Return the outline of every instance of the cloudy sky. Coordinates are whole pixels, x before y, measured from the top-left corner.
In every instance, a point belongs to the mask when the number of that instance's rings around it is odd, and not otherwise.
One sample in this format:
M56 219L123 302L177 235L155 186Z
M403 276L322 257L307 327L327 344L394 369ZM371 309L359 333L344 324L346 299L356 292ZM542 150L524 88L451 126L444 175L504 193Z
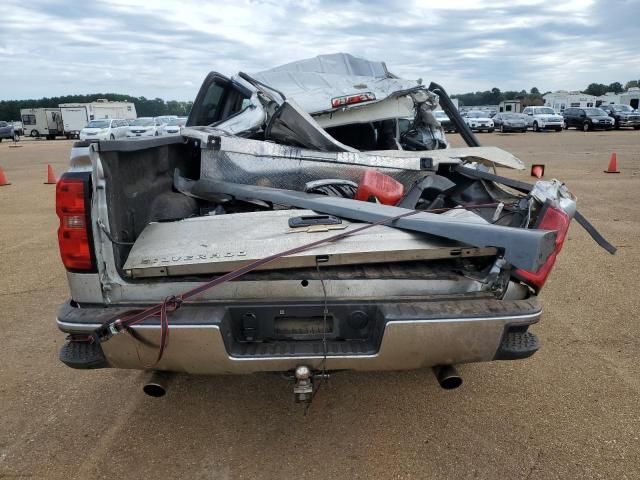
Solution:
M510 0L475 1L365 0L238 0L222 2L190 0L89 0L85 1L3 0L0 17L0 99L37 98L64 94L110 92L183 100L193 99L205 74L212 69L228 75L241 70L252 72L323 53L346 52L373 60L386 60L388 68L399 76L439 82L451 93L490 89L495 86L503 90L537 87L541 90L580 89L591 83L625 82L640 77L640 0Z

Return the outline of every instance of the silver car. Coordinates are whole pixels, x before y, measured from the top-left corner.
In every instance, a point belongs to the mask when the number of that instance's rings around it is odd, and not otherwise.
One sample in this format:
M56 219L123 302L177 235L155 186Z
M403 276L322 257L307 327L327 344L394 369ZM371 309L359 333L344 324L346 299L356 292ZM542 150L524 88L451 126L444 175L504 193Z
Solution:
M493 118L494 124L496 129L503 133L508 132L520 132L525 133L527 130L526 116L518 113L498 113Z

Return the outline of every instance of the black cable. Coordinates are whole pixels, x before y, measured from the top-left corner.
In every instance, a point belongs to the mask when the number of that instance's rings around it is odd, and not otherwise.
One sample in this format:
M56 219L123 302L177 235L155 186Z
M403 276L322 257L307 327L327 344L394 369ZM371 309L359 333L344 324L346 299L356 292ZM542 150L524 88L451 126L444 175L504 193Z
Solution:
M114 240L102 222L99 222L99 225L102 231L108 239L108 240L117 245L124 246L131 246L135 244L135 242L127 242Z
M315 259L317 273L322 287L324 300L323 313L323 334L322 338L323 348L323 357L321 371L322 371L321 378L316 389L313 392L310 401L305 405L304 415L306 416L313 400L320 389L325 379L327 379L326 366L328 352L326 335L327 335L328 300L328 297L325 284L324 279L320 270L320 259L317 255Z

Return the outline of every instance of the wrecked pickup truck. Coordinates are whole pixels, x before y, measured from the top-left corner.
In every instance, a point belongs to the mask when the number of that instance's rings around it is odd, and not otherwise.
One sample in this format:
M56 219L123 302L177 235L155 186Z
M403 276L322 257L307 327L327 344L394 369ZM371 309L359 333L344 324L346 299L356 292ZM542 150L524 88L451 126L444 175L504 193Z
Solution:
M573 217L580 218L573 195L558 181L540 181L532 186L495 175L495 167L523 169L522 161L499 149L479 146L441 87L397 78L383 64L340 54L317 57L253 75L241 73L231 79L212 72L203 83L181 137L74 144L70 167L57 184L58 241L72 296L60 309L56 324L67 336L59 357L69 367L146 369L155 372L144 390L151 395L164 395L166 373L217 374L284 372L292 379L296 400L310 401L316 385L332 372L344 370L396 370L432 367L441 386L454 389L462 382L454 366L465 363L528 358L539 348L538 339L528 328L540 319L542 309L536 297L551 271ZM450 148L433 112L440 103L471 147Z

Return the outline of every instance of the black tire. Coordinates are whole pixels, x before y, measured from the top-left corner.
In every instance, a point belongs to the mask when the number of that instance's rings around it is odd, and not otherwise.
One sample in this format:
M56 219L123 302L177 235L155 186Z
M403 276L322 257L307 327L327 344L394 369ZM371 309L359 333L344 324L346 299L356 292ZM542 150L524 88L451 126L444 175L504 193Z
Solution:
M493 133L495 129L493 128L492 128L488 130L489 133Z
M569 128L569 126L567 122L565 122L564 127L565 130L568 130Z
M30 137L35 138L39 137L39 133L38 130L34 129L30 131Z
M614 126L615 129L619 129L621 128L618 120L616 118Z
M113 140L111 141L115 140L115 137L112 133L110 136L110 140Z
M582 128L583 131L586 132L590 130L591 130L591 124L590 126L589 122L584 122Z
M500 131L501 133L505 133L504 125L500 125Z
M632 127L634 128L632 129L636 130L640 130L640 125L637 125Z
M535 132L539 132L540 130L540 129L537 122L534 122L533 125L533 131Z

